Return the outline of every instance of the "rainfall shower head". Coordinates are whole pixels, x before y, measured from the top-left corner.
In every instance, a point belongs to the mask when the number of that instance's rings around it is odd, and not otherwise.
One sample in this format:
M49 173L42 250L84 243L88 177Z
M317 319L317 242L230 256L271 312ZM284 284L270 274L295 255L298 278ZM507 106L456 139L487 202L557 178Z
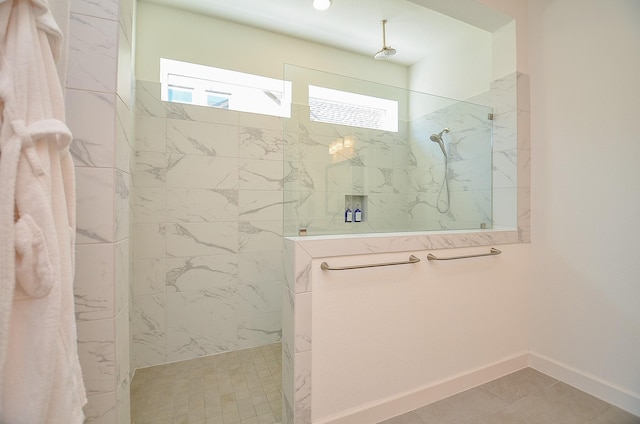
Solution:
M385 29L387 20L382 20L383 36L383 45L382 49L375 53L374 58L378 60L384 60L396 54L396 50L391 47L386 45L386 36Z

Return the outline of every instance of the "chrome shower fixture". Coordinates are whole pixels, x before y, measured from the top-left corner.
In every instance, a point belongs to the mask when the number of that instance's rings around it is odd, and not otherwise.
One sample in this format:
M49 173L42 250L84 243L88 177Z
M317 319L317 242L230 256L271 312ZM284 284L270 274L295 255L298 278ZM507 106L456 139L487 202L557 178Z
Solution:
M441 141L442 143L442 135L450 132L450 129L445 127L439 134L432 134L430 137L431 141L440 143Z
M445 213L449 211L450 207L450 194L448 180L448 156L444 145L443 134L446 134L450 132L449 128L445 127L439 134L433 134L430 136L430 140L437 143L442 151L444 158L445 165L444 170L443 180L440 189L436 202L436 207L440 213ZM447 202L445 208L441 208L440 201L442 193L446 187Z
M442 138L443 134L449 133L451 129L447 128L445 128L438 134L433 134L430 136L430 140L434 142L438 143L446 159L447 155L446 150L445 151L444 143Z
M396 54L396 50L391 47L386 45L386 34L385 29L387 20L381 20L382 25L383 41L383 45L382 49L375 53L374 58L378 60L384 60Z

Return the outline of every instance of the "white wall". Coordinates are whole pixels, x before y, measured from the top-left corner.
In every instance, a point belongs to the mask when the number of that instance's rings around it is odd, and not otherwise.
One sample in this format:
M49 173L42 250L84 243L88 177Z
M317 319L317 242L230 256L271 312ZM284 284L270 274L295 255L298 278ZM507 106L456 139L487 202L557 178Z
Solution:
M409 86L411 90L450 98L463 100L488 91L489 85L492 80L492 33L479 30L470 37L459 38L456 44L444 46L409 68Z
M451 261L426 261L427 251L369 255L321 259L335 266L405 260L412 253L423 260L418 264L347 271L321 271L318 259L312 264L313 282L312 326L313 337L312 404L313 422L331 422L332 417L344 416L369 407L378 407L378 416L393 416L393 405L379 407L398 398L407 397L433 386L520 355L527 356L527 297L529 244L500 246L503 252L500 256ZM449 249L432 252L442 256L481 253L489 248L479 249ZM373 422L351 416L339 422ZM436 400L424 398L421 404ZM442 389L445 396L451 394Z
M531 350L538 365L567 381L640 415L640 267L638 257L637 238L640 233L640 105L640 2L633 0L600 1L596 0L540 0L529 3L529 60L531 72L533 222L532 227L532 282L530 290L531 325Z
M311 68L400 87L406 87L407 81L406 67L337 49L226 21L148 3L142 2L138 3L136 75L138 80L159 81L159 58L162 57L240 71L275 78L282 78L285 63Z

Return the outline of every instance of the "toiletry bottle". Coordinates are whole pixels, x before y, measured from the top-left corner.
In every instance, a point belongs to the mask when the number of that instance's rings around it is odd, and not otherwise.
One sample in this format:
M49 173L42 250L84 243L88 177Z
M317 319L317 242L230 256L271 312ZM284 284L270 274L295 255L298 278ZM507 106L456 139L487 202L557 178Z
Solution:
M354 222L361 222L362 220L362 212L358 204L354 212Z
M345 222L349 222L348 223L352 222L353 218L353 214L352 211L348 205L347 208L345 212Z

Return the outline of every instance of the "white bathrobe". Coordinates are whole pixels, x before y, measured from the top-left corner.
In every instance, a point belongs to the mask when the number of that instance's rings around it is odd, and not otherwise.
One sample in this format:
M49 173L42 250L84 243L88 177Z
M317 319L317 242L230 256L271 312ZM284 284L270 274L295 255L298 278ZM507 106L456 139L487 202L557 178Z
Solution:
M0 179L0 424L82 423L84 419L82 408L87 401L78 357L73 294L73 283L75 228L75 201L74 170L69 151L71 135L64 122L64 102L55 64L61 34L48 9L47 0L0 0Z

